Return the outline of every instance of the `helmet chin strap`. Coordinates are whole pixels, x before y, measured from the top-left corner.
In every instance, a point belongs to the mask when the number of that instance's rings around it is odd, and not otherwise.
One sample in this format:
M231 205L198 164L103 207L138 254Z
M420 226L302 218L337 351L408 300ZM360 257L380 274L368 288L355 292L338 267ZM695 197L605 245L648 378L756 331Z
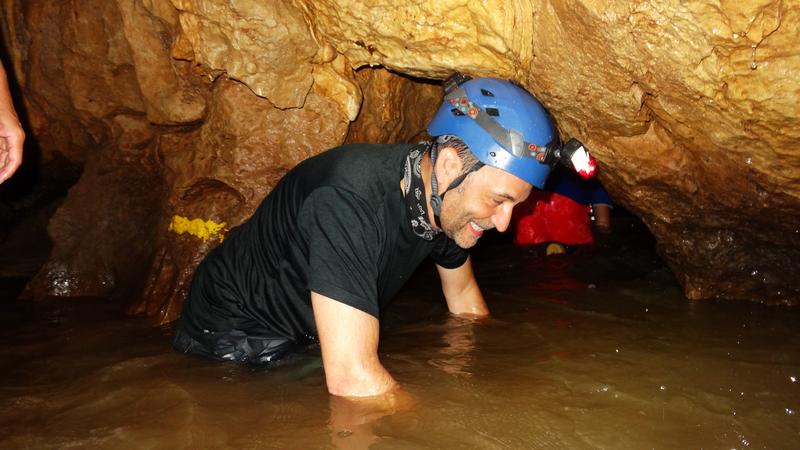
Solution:
M482 162L478 161L471 167L451 182L449 186L440 194L438 192L438 181L435 172L435 166L438 155L438 149L436 145L431 150L431 205L436 223L440 226L441 222L440 220L441 206L444 194L458 187L469 174L479 169L484 165Z
M439 195L438 190L438 181L435 172L435 166L438 155L438 149L435 144L431 150L431 205L437 226L441 224L439 218L441 210L441 204L443 200L442 196Z

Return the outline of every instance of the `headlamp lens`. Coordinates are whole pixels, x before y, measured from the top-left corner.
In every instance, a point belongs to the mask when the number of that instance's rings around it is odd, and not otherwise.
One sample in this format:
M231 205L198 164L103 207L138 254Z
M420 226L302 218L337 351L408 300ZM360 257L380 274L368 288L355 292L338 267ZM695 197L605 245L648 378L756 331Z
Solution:
M582 143L576 139L572 138L566 143L561 151L562 159L567 161L571 164L575 171L579 173L582 177L587 179L593 177L596 171L596 162L584 147Z

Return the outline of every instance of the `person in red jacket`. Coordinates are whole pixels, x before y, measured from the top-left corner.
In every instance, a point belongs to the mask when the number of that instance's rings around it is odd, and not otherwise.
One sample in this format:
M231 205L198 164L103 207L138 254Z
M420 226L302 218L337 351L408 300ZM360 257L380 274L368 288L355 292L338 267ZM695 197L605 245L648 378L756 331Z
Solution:
M514 243L518 245L534 245L546 243L555 243L547 248L547 254L565 253L564 245L580 245L593 244L595 240L591 222L593 217L595 230L604 235L611 233L610 212L612 204L607 193L597 179L588 180L577 177L574 173L563 170L555 170L543 190L534 190L526 201L521 204L515 209L512 221L514 225Z

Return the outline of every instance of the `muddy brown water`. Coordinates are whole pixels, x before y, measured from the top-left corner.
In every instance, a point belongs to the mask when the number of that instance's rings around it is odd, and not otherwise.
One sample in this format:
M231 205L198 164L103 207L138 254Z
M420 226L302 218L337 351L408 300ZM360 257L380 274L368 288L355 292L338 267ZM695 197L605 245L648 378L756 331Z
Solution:
M410 407L340 400L327 395L318 351L311 351L270 370L216 363L174 353L170 347L171 327L152 327L146 320L121 316L119 306L100 299L54 300L36 304L8 299L25 280L5 278L0 285L5 293L0 318L0 448L306 448L611 449L800 449L800 310L745 302L687 302L672 276L647 245L612 245L606 249L580 249L566 256L543 256L539 250L517 249L501 239L481 245L474 255L476 271L493 313L491 321L476 322L448 317L432 267L422 267L386 313L381 339L381 360L402 385Z

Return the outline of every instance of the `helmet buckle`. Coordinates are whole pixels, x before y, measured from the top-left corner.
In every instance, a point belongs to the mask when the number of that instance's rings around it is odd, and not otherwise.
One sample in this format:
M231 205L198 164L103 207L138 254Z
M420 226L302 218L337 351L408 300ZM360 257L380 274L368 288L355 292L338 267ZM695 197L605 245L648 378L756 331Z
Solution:
M454 72L444 81L443 86L445 94L446 95L450 93L456 89L461 85L466 82L472 79L472 78L459 72Z

